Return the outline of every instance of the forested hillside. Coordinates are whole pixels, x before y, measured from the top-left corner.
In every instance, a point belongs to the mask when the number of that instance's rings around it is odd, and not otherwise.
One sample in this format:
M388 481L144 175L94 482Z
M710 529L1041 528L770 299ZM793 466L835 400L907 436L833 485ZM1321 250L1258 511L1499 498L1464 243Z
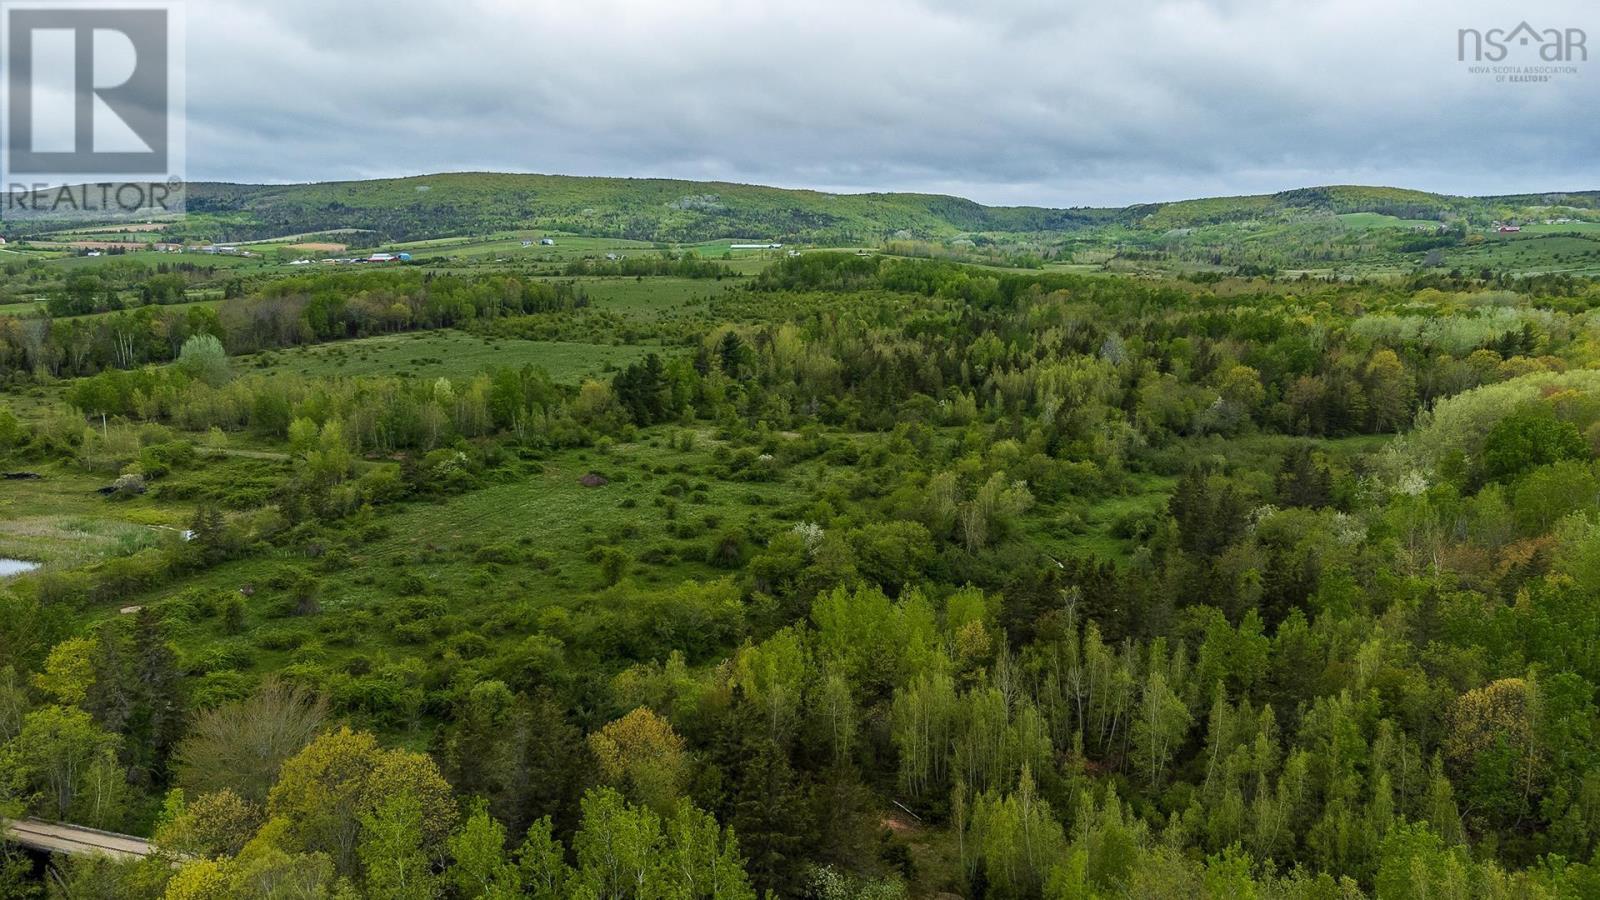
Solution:
M671 257L633 269L598 255L564 271L443 265L288 274L179 271L48 287L63 308L0 318L0 559L27 570L0 582L0 811L151 837L158 855L124 863L0 850L0 895L92 897L989 898L1580 898L1600 896L1600 284L1582 278L1423 273L1405 280L1154 279L1025 272L854 253L801 252L744 279L722 262ZM788 194L715 186L730 222L808 229L1009 227L1227 219L1198 205L1120 212L987 211L936 198L822 198L800 211ZM277 229L356 226L405 234L414 217L451 215L416 181L388 182L380 206L343 187L215 189L213 210ZM651 192L616 228L691 236L724 213L669 203L692 189L670 182L531 182L531 201L496 185L460 219L584 216L595 190ZM1327 214L1479 215L1455 198L1332 190L1258 205L1332 204ZM219 298L119 308L161 276Z
M653 241L698 241L735 235L837 243L876 242L901 230L919 236L946 236L962 232L1066 230L1115 220L1114 211L986 207L960 198L913 194L836 194L735 184L668 180L470 173L358 182L275 186L197 184L190 186L189 212L223 216L231 240L352 227L375 231L393 241L532 226Z
M243 240L348 228L371 230L393 242L532 226L653 241L690 242L739 235L824 244L877 243L898 236L933 240L969 233L1073 232L1111 225L1162 230L1257 219L1274 220L1314 214L1376 213L1404 220L1467 220L1481 225L1534 208L1558 207L1595 212L1600 194L1588 192L1497 198L1464 198L1390 188L1333 187L1286 191L1278 194L1151 204L1121 208L989 207L955 197L913 194L838 194L712 182L481 173L455 173L386 180L300 185L241 185L197 183L190 186L188 212L218 217L223 240Z

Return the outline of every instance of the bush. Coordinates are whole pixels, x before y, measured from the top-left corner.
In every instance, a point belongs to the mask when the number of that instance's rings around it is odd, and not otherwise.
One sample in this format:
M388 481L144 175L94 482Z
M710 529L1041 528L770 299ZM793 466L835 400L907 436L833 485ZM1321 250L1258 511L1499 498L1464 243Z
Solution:
M667 565L678 561L678 556L671 546L664 544L658 544L647 549L640 556L640 561L647 564L656 565Z
M426 589L426 585L421 577L413 573L407 572L396 579L393 590L398 594L404 596L413 596L422 594Z
M729 529L721 534L710 546L706 556L707 563L718 568L735 569L743 566L749 554L747 538L741 530Z
M607 547L600 552L598 561L604 586L609 587L619 583L626 574L632 560L625 550L615 547Z
M508 564L516 562L519 557L518 551L513 547L502 544L492 544L478 549L473 555L474 563L489 563Z
M197 455L193 445L186 441L173 441L171 442L148 445L141 449L139 461L140 467L147 478L158 478L163 477L175 469L187 468L192 466Z
M245 621L245 611L243 598L234 593L221 603L219 610L220 623L224 634L236 635L244 631Z
M269 651L280 652L298 648L303 643L303 636L296 631L286 628L264 628L256 631L255 642L261 648Z
M118 477L110 487L110 496L114 499L125 499L144 494L147 489L145 477L140 472L129 472Z
M226 383L231 376L226 352L218 338L209 334L198 334L189 338L182 347L177 363L178 369L191 377L216 387Z

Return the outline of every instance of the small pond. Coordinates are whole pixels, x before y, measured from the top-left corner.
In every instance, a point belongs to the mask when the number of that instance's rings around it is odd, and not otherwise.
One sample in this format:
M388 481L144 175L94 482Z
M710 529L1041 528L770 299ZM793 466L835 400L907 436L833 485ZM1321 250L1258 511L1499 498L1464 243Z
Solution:
M32 571L39 568L40 564L32 561L0 557L0 578L10 577Z

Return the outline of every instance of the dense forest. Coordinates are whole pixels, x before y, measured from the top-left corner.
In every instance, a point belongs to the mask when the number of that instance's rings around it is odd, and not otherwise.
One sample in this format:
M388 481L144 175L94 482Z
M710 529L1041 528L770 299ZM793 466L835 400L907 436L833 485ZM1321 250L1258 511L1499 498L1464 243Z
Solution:
M1028 272L853 252L785 255L748 280L709 260L586 260L556 275L412 268L232 280L216 305L172 303L207 273L179 271L55 284L43 315L0 319L0 510L0 554L46 563L0 584L0 812L149 837L155 853L135 862L0 851L0 897L80 897L997 898L1579 898L1600 896L1600 284L1579 278L1426 273L1407 280L1153 279ZM429 377L300 371L284 361L309 347L414 340L442 329L487 340L637 344L638 356L601 377L569 379L531 362ZM603 279L737 284L660 307L598 300ZM1354 202L1338 193L1281 203ZM47 543L69 534L95 552Z

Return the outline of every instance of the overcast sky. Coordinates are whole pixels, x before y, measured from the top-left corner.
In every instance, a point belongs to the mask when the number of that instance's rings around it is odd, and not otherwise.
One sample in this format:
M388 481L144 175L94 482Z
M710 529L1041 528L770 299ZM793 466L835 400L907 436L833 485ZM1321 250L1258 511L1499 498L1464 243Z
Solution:
M1600 188L1600 4L1568 0L1485 3L1468 0L1223 0L1080 2L1065 0L806 0L800 3L706 0L386 0L372 3L335 0L192 0L188 5L189 177L196 180L265 181L331 180L473 170L715 179L842 191L911 190L958 194L992 204L1115 205L1336 183L1384 184L1469 194ZM1594 36L1595 60L1547 84L1499 83L1456 60L1458 28L1512 28L1525 18L1537 29L1582 28ZM1540 63L1529 50L1515 47L1508 63Z

